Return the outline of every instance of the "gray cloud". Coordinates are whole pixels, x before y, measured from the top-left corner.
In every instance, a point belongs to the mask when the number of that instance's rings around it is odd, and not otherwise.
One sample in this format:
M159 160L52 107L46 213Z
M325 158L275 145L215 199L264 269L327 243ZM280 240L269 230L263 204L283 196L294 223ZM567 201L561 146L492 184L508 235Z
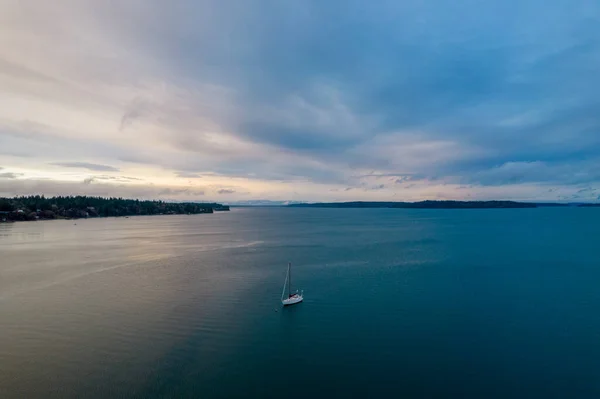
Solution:
M198 178L202 178L202 176L201 175L197 173L183 172L178 172L177 174L176 172L176 177L185 178L191 178L193 179Z
M106 165L97 164L82 162L54 162L53 165L71 168L76 168L85 169L93 171L100 171L117 172L120 170L114 167Z
M578 194L585 193L593 193L598 190L595 188L590 187L586 187L586 188L579 189L577 192Z
M127 127L134 123L136 119L138 119L149 113L149 106L142 98L136 97L128 107L122 117L120 125L118 130L123 131Z
M40 5L40 13L56 8L55 17L41 23L34 17L18 14L0 28L3 37L13 38L0 60L0 73L8 79L6 97L18 101L32 98L48 107L39 112L0 114L0 161L4 164L18 153L43 162L72 159L72 155L95 162L110 159L166 170L181 178L199 178L198 171L210 171L223 178L238 177L288 183L307 182L351 188L378 188L383 180L389 189L452 183L470 190L500 186L540 185L540 192L549 193L546 186L579 188L600 183L600 125L598 92L599 6L560 1L549 7L540 0L523 1L509 0L502 7L436 1L389 3L366 7L337 0L325 3L313 1L277 6L258 0L248 0L234 12L221 2L181 0L176 8L156 0L116 9L93 1L62 14L60 4ZM53 165L94 171L119 172L115 167L93 163L62 161ZM36 52L22 52L19 40L36 42ZM85 179L89 188L112 179L96 176ZM0 10L16 11L9 5L2 5ZM93 45L82 46L82 36ZM128 181L124 176L112 183Z
M535 183L554 184L567 183L575 185L580 184L587 184L595 182L600 182L600 165L594 161L574 161L567 163L557 163L536 161L532 162L507 162L501 165L489 168L472 173L466 180L473 184L490 185L507 185L512 184Z
M92 184L87 184L83 182L63 181L40 179L13 179L4 181L0 188L0 196L28 195L33 194L42 194L50 196L63 195L68 192L71 195L112 196L120 196L126 198L151 199L176 200L192 200L196 199L200 200L205 194L204 190L198 188L194 189L188 188L169 187L150 185L133 185L121 183L115 183L95 182Z
M117 176L99 175L94 176L90 176L82 181L86 184L90 184L94 182L102 182L123 183L127 183L139 181L143 181L143 179L138 178L134 177L124 176Z
M501 27L512 19L510 7L500 12L484 7L474 11L455 4L465 17L459 24L465 29L457 30L453 14L444 15L446 5L436 2L431 5L382 8L367 14L344 6L326 36L320 29L320 23L330 9L326 6L317 7L301 26L311 26L311 35L303 35L292 29L281 31L279 35L265 38L255 60L265 74L249 70L241 72L251 83L240 100L252 110L256 104L276 111L269 120L261 112L238 115L240 122L234 127L245 137L329 161L348 160L347 151L370 141L374 136L401 129L419 130L422 141L448 137L460 146L476 144L480 151L476 159L464 155L443 164L423 167L421 174L441 179L459 175L465 180L477 180L476 176L499 174L496 184L512 184L519 181L532 181L528 173L520 175L514 171L496 171L498 164L542 162L549 165L563 164L580 160L584 157L598 160L600 156L598 135L592 134L599 124L590 102L596 99L593 91L586 89L578 92L579 100L564 104L563 93L566 87L586 87L586 79L598 80L590 70L581 71L581 65L595 64L593 56L599 47L595 39L598 29L587 23L575 37L569 31L590 13L580 9L553 9L534 7L521 12L526 23L508 31ZM394 162L376 153L383 148L375 148L374 158L355 161L360 165L394 170ZM339 108L353 116L357 126L364 127L361 134L343 133L346 125ZM232 28L233 45L247 44L256 32ZM282 28L274 20L295 20L283 10L274 10L281 17L266 21L266 30ZM413 22L423 17L435 18L436 24L428 24L425 32ZM551 28L533 21L539 21L540 14L561 22ZM330 91L339 95L333 100L316 88L328 81ZM198 57L184 57L184 62L201 70L203 65ZM560 184L574 184L573 175L564 174ZM356 29L355 23L377 26L379 30ZM333 117L317 124L317 117L320 111ZM403 23L385 24L391 14ZM299 100L290 103L290 92ZM526 35L531 39L524 44L522 35ZM255 123L257 113L263 119ZM550 36L557 40L550 46Z
M181 195L190 196L204 196L205 194L204 190L200 190L187 188L165 188L157 192L159 196L183 196Z
M5 173L0 173L0 179L15 179L21 176L23 176L23 174L21 173L3 172Z
M219 194L231 194L235 193L235 190L231 189L220 189L216 192Z

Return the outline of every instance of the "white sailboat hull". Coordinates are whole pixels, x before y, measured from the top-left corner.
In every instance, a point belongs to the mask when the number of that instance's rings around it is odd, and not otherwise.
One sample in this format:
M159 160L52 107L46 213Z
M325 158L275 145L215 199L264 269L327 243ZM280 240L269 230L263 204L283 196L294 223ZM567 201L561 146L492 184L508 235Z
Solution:
M292 295L291 286L291 263L288 263L288 268L282 294L281 301L284 307L285 306L291 305L299 303L303 301L303 290L299 294L297 290ZM285 294L287 290L287 295Z
M297 294L289 298L283 299L282 302L283 306L286 306L295 304L299 303L303 301L303 296Z

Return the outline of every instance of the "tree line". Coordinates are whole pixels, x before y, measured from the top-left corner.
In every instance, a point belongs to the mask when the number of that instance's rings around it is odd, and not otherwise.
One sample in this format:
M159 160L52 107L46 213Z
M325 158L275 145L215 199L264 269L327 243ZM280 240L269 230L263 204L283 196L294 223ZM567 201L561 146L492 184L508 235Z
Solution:
M144 215L173 214L188 214L211 213L216 210L230 210L227 206L216 203L200 203L188 202L178 203L159 201L128 199L113 197L108 198L84 196L65 196L47 197L40 195L9 198L0 198L0 220L24 220L95 217Z

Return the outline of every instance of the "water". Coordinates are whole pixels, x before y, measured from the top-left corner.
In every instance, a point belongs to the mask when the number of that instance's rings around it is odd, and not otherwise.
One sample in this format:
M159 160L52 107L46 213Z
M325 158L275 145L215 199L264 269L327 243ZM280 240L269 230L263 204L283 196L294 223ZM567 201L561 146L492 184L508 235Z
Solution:
M408 398L593 397L600 396L600 209L431 210L373 209L239 209L211 215L141 217L6 224L0 226L0 398L105 397L163 398L400 397ZM305 291L305 302L282 310L279 302L288 259L293 262L293 284Z

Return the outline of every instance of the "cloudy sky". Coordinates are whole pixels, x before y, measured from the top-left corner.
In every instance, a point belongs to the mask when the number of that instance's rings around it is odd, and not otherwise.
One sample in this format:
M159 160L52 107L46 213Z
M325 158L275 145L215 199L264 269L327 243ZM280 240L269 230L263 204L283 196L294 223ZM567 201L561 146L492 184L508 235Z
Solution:
M600 4L597 0L393 1L126 0L122 1L72 0L0 0L0 196L27 194L82 194L229 202L253 199L290 200L382 200L465 199L565 200L600 200Z

